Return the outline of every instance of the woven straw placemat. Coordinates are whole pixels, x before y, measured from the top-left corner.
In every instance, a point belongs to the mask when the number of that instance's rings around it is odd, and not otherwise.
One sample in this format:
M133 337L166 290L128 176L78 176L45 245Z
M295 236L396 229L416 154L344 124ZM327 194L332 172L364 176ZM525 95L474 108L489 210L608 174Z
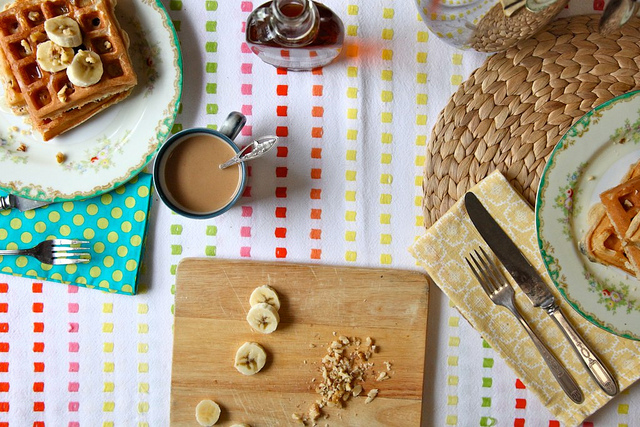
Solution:
M572 124L594 107L618 95L640 88L640 19L634 18L619 30L606 36L598 33L599 15L589 15L556 20L532 38L523 41L504 52L493 55L462 84L439 115L427 148L423 185L425 226L429 227L442 215L470 188L494 170L499 169L519 192L533 205L539 181L547 160L555 145Z

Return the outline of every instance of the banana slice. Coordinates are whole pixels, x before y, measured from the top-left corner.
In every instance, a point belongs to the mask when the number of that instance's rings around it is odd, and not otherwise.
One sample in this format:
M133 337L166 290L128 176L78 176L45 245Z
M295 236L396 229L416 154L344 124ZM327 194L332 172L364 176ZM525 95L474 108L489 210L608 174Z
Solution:
M196 420L200 425L204 427L208 427L216 424L220 416L221 411L219 406L216 402L206 399L199 402L197 406L195 412Z
M267 357L266 352L260 344L253 342L245 342L237 351L236 353L234 366L239 372L245 375L253 375L259 372L265 365Z
M262 286L255 288L250 297L250 304L253 308L253 306L259 303L266 303L273 306L278 311L280 307L280 303L278 295L275 290L271 286L267 285L262 285Z
M72 48L59 46L50 40L47 41L39 44L38 43L36 53L36 60L40 68L45 71L52 73L64 70L72 63L74 56L74 52Z
M277 310L272 305L265 303L257 303L256 305L252 306L248 313L246 318L251 327L257 331L266 334L271 333L276 330L280 319Z
M82 44L82 35L78 23L73 19L67 16L59 16L45 20L44 27L45 31L50 40L60 46L67 47L76 47Z
M79 50L74 57L71 63L67 69L67 75L71 83L80 87L87 87L99 82L103 73L103 65L99 55L93 51L83 50Z

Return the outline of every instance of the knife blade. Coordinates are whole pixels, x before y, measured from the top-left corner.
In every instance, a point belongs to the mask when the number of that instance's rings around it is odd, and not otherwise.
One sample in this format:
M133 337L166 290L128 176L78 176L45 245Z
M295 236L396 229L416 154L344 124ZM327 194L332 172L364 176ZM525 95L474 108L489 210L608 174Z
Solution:
M52 203L51 201L41 201L29 199L10 194L0 198L0 210L5 210L9 209L16 208L22 212L45 206Z
M468 192L465 196L464 201L467 212L476 229L535 307L543 308L560 328L572 345L586 369L599 386L608 394L612 396L617 394L619 390L617 382L600 359L570 324L555 301L555 297L550 290L547 284L511 239L494 219L478 199L474 193Z

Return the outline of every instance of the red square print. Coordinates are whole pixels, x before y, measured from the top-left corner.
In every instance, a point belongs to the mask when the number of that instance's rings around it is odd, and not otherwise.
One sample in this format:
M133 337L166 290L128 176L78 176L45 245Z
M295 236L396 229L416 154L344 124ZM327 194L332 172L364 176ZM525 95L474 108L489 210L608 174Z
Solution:
M287 208L285 207L277 207L275 210L275 216L278 218L286 218L287 214Z
M288 174L288 168L286 167L277 167L275 173L276 173L276 177L281 178L286 178Z
M317 168L313 168L312 170L311 168L311 173L310 175L312 179L321 179L321 177L322 169Z
M281 137L287 137L288 135L288 127L286 126L277 126L276 129L276 136Z
M323 107L319 106L316 106L312 107L312 116L315 117L323 117L324 111Z
M311 151L311 158L318 159L322 158L322 149L320 148L312 148Z
M321 255L322 253L321 249L311 249L310 258L313 259L317 260L321 259Z
M288 94L288 85L277 85L276 90L277 95L280 96L287 96Z
M322 211L321 209L312 209L310 214L310 218L313 219L317 219L317 220L321 219L321 215Z
M323 128L321 127L313 127L311 131L311 136L314 138L322 138L323 134Z
M288 108L289 107L280 105L276 107L276 112L277 116L282 117L286 117L288 113Z
M275 237L278 238L286 238L287 230L287 228L281 227L277 227L275 230Z
M323 86L321 85L314 85L312 88L312 95L315 96L322 96L323 94Z
M288 156L288 147L284 146L278 146L277 149L277 157L283 158Z

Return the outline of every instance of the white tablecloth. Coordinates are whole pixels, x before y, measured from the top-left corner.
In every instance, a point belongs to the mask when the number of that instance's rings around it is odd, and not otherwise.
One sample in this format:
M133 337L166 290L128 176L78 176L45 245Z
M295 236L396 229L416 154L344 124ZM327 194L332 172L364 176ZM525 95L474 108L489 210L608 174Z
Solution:
M414 269L419 269L407 249L422 232L421 183L426 145L437 115L461 82L482 63L485 55L452 49L427 31L412 0L328 0L324 3L341 16L347 31L345 50L338 62L317 73L279 73L248 50L244 42L244 22L257 3L237 0L162 0L177 28L184 59L184 91L175 129L220 124L231 110L243 111L249 121L237 141L242 144L257 136L277 133L281 138L278 149L252 164L249 188L237 206L221 217L201 222L174 215L155 198L152 210L139 296L126 296L50 283L39 283L10 276L0 276L0 426L157 426L168 425L175 269L182 257L208 257ZM551 426L559 425L434 286L431 290L423 416L426 425L476 425ZM640 415L640 388L636 385L595 414L584 426L634 426ZM603 6L599 1L577 5L566 13L586 12Z

